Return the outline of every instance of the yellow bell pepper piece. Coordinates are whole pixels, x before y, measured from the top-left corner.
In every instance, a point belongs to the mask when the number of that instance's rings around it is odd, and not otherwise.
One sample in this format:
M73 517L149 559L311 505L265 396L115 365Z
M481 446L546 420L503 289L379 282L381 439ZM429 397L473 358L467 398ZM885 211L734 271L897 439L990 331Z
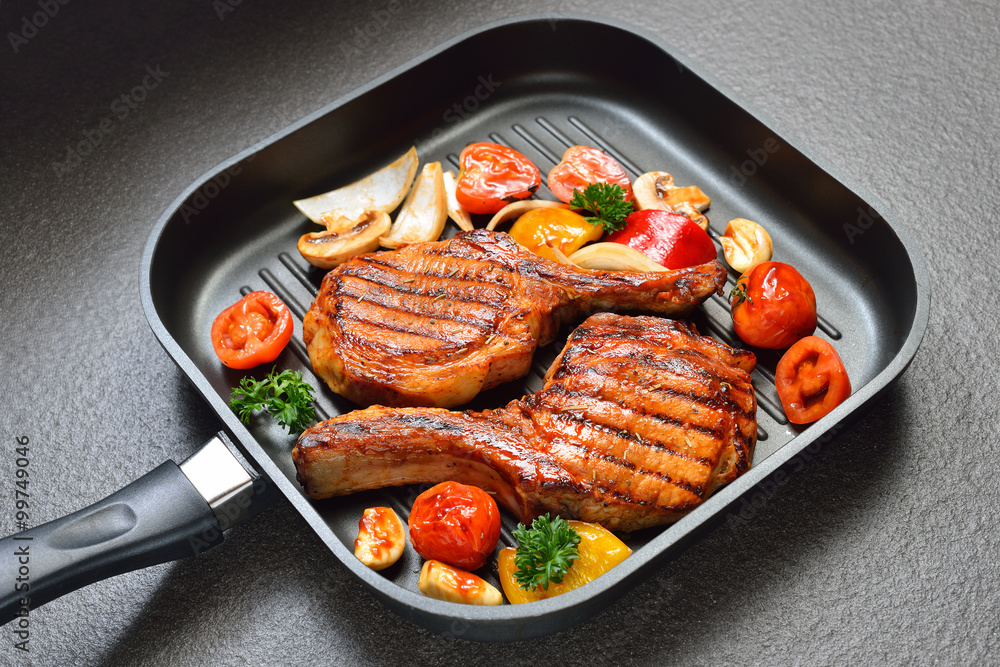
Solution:
M603 226L589 223L584 216L567 209L559 208L538 208L529 211L520 216L511 227L509 234L521 245L541 256L558 261L552 247L556 248L566 257L588 242L598 240L603 234Z
M550 582L547 590L539 586L532 590L526 590L520 587L515 578L516 567L514 560L517 548L511 547L504 548L499 555L499 576L504 593L511 604L517 604L549 598L577 588L595 579L621 562L631 554L631 549L612 533L600 525L571 520L567 523L580 535L581 540L578 546L580 557L572 565L560 583Z

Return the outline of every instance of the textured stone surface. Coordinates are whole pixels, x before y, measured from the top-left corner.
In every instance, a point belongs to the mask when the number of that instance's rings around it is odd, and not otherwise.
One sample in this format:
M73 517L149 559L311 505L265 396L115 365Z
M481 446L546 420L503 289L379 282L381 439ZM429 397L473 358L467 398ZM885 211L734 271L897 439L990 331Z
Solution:
M53 519L105 496L168 458L182 460L219 427L216 419L156 342L143 317L137 288L140 254L151 225L183 188L225 158L448 38L488 20L555 9L612 16L654 32L881 199L922 244L934 291L930 325L913 365L861 422L829 444L753 512L721 526L601 615L563 633L521 645L478 645L440 637L402 622L353 581L287 503L279 504L204 555L103 581L31 613L30 654L16 652L8 628L0 629L0 664L464 664L485 654L500 664L701 664L994 663L1000 660L1000 540L995 525L1000 502L998 448L997 231L1000 172L1000 12L987 2L729 2L710 0L661 3L516 1L328 3L284 2L68 3L15 50L9 35L40 10L38 2L5 0L0 7L0 118L0 267L0 396L0 532L13 533L13 442L21 434L31 437L32 523ZM107 117L110 130L71 173L59 176L52 165ZM159 68L163 79L123 118L115 101L142 83L148 68ZM373 45L345 48L380 8L393 9Z

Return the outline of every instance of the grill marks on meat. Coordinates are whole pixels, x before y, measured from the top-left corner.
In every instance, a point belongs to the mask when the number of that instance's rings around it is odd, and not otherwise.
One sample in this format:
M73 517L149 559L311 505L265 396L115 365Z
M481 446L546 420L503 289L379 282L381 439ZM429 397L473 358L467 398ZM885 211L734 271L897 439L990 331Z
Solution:
M527 375L535 348L553 341L562 323L601 310L640 310L666 315L683 315L725 284L725 269L717 262L682 270L657 273L592 271L564 265L533 255L502 233L478 230L445 241L415 244L396 251L375 253L355 258L327 274L304 322L304 337L313 368L334 391L361 405L424 406L449 407L465 403L481 391Z
M699 336L692 324L649 316L633 317L605 313L592 316L575 331L547 373L544 388L495 411L457 412L434 408L389 408L378 406L341 415L304 431L292 453L300 481L311 498L321 498L395 485L453 480L484 487L523 523L546 512L603 524L621 532L672 522L705 500L713 491L749 468L756 440L756 401L749 375L755 364L754 354Z

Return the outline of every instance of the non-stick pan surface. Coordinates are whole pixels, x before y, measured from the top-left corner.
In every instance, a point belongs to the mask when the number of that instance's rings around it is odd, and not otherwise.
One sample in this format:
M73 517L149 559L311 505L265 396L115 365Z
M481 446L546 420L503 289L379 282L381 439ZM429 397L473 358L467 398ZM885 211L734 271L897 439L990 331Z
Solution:
M929 298L927 276L912 242L882 206L804 148L694 71L663 46L635 29L576 17L554 16L504 21L452 40L249 149L194 182L155 226L142 259L142 298L150 324L164 347L218 414L246 457L288 498L342 563L398 614L434 631L487 641L522 639L558 631L606 607L705 531L738 509L775 471L802 463L802 451L832 437L902 373L915 353L926 324ZM526 154L546 173L570 144L585 144L607 150L635 177L648 169L670 171L679 185L696 184L712 197L710 231L717 237L731 218L744 217L763 223L774 239L774 259L792 264L810 281L817 295L820 324L816 334L834 342L855 387L851 398L817 423L800 429L785 420L772 381L778 354L761 352L754 382L759 398L759 440L751 470L675 525L629 536L634 555L595 582L562 596L534 604L479 608L425 598L416 588L419 557L409 549L398 565L377 574L352 556L358 520L365 506L388 504L405 517L419 487L405 487L316 502L303 496L289 455L295 438L262 419L244 427L226 405L243 372L223 368L212 351L208 333L214 316L250 289L276 292L296 314L296 337L274 365L300 370L318 390L319 416L338 415L355 407L329 391L312 372L301 341L301 322L324 273L304 262L295 249L298 236L318 229L291 202L352 182L416 146L422 162L440 160L446 168L456 168L458 152L468 143L485 139L507 144ZM523 381L483 393L470 407L497 407L540 386L540 378L563 340L537 354L534 373ZM701 331L736 346L725 298L712 298L692 316ZM505 516L501 546L511 543L512 517ZM479 573L496 585L495 559ZM270 365L251 371L261 377Z

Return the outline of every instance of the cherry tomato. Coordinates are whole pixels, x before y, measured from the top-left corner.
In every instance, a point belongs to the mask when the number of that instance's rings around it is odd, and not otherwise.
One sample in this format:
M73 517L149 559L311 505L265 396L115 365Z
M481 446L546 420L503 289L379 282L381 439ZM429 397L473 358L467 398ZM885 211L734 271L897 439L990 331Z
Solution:
M679 269L706 263L717 258L717 250L708 233L687 216L663 210L648 209L631 213L626 219L625 227L609 235L607 241L620 243L638 250L653 260L669 269Z
M815 295L810 285L801 274L790 265L779 262L763 262L742 275L731 294L733 326L738 336L748 344L767 349L779 349L788 347L798 340L813 333L817 323Z
M552 248L556 248L566 256L570 255L586 243L601 238L604 232L601 225L588 222L585 217L568 209L560 208L536 208L520 216L509 231L510 236L521 245L541 256L557 261L559 260Z
M410 540L417 553L427 560L438 560L469 571L482 567L494 550L500 534L500 513L497 505L491 496L480 488L451 481L447 481L434 486L420 494L414 502L408 520Z
M247 295L237 303L227 308L215 318L211 328L211 338L214 351L224 365L237 369L248 369L276 359L290 340L293 330L293 320L290 312L275 294L264 291L256 291Z
M613 158L599 149L577 145L566 150L560 163L548 173L547 184L553 195L563 202L570 203L575 189L584 190L588 184L603 182L617 184L626 190L626 200L632 200L632 188L630 180L623 167Z
M815 421L827 414L851 395L851 385L844 366L839 356L830 343L816 336L808 336L794 343L785 353L777 364L775 379L776 388L786 415L792 423L803 424Z
M479 214L495 213L511 202L528 198L537 190L541 182L539 169L526 157L517 151L495 143L479 142L467 146L460 154L460 170L456 184L456 199L465 210Z

